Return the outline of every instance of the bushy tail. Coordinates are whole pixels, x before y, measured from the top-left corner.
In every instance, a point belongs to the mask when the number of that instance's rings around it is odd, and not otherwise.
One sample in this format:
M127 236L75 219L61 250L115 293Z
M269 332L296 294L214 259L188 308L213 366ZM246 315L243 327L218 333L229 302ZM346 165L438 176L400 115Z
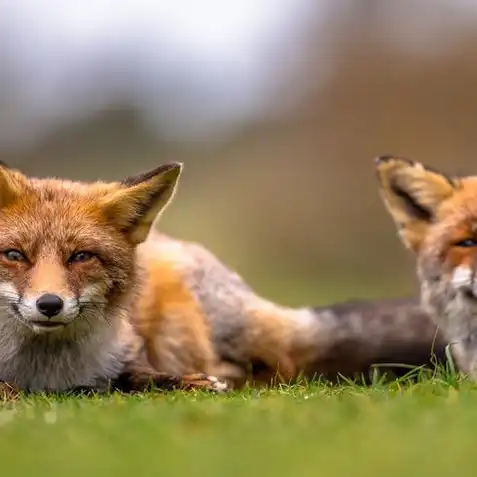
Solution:
M314 308L316 324L315 334L316 358L313 364L308 367L308 374L315 372L333 380L339 375L350 377L361 375L369 376L371 369L376 366L391 372L398 376L408 373L412 367L433 367L446 362L445 348L447 344L443 336L431 319L420 307L418 300L412 299L392 299L375 301L350 301L326 307Z

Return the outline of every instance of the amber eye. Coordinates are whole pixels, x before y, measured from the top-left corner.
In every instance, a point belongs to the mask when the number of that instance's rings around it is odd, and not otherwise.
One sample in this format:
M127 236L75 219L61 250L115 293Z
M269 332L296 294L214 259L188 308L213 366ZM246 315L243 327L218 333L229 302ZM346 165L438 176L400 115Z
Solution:
M454 244L455 246L464 248L475 247L477 246L477 240L471 239L465 239Z
M92 252L84 251L80 251L75 253L69 258L68 263L82 263L86 262L90 260L95 256Z
M2 252L3 255L6 260L11 261L18 261L16 262L26 261L26 259L25 255L21 252L17 250L13 249L7 249Z

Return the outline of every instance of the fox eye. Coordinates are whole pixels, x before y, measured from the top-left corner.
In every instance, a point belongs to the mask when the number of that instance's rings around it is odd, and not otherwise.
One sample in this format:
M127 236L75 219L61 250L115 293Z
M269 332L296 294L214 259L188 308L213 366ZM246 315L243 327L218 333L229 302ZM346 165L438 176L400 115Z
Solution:
M80 251L75 253L69 258L68 263L82 263L86 262L90 260L95 256L92 252L84 251Z
M4 257L9 261L26 261L26 258L23 253L17 250L13 249L7 249L2 252Z
M454 245L458 247L468 248L471 247L477 247L477 240L471 239L466 239L455 243Z

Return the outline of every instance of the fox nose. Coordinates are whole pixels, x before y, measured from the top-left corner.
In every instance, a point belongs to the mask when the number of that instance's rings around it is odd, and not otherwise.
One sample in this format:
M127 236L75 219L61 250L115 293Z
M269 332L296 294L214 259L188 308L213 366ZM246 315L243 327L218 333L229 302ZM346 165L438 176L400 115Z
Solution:
M37 300L36 305L38 311L49 318L50 318L60 313L62 309L64 304L62 299L58 295L52 294L44 294Z

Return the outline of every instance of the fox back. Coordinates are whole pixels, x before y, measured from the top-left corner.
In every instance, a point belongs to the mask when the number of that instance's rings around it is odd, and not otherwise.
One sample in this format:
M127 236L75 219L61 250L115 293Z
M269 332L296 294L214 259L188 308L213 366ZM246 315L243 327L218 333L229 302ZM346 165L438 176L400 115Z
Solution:
M77 386L89 386L117 375L129 349L136 344L129 318L135 305L141 272L135 261L135 248L146 238L152 223L172 197L181 168L179 163L160 167L148 174L121 182L105 183L101 182L85 183L54 179L31 178L4 166L0 165L0 379L16 384L21 389L62 390Z
M406 247L416 255L418 276L420 284L422 305L442 331L452 346L452 353L460 370L477 378L477 176L461 177L450 177L429 168L420 163L401 158L386 156L377 159L376 164L382 198L398 229L400 236Z

